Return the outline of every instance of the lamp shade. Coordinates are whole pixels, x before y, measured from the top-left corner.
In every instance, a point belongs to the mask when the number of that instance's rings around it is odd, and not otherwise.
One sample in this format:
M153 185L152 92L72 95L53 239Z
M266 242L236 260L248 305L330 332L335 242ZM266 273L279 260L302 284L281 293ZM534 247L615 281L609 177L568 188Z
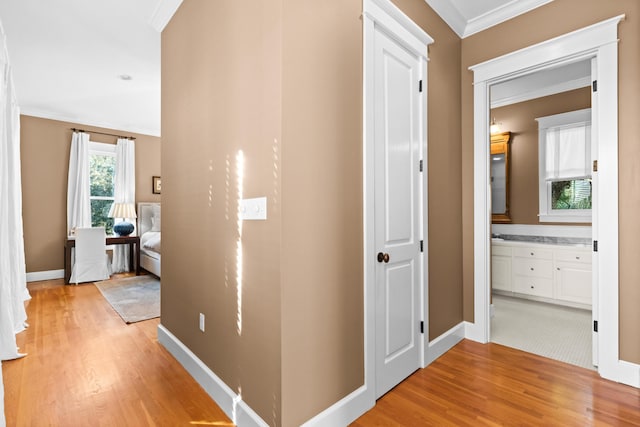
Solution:
M110 209L108 216L111 218L137 218L135 207L133 203L113 203Z

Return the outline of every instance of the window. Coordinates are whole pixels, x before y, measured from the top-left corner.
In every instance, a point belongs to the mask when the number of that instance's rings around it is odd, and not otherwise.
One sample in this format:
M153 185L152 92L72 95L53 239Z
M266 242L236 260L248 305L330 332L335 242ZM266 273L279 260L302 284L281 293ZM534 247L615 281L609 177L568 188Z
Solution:
M591 222L592 196L591 169L591 109L585 109L536 119L539 127L539 203L540 213L539 217L541 222Z
M116 159L115 145L102 143L90 142L89 147L90 194L91 214L92 227L104 227L107 235L113 234L114 219L108 217L109 210L114 201L114 190Z

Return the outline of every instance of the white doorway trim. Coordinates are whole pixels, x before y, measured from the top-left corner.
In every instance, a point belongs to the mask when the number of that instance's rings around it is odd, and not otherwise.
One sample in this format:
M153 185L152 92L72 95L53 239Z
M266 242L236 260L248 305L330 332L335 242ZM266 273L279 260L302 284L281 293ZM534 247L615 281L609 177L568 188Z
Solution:
M363 192L363 256L364 340L364 384L344 398L304 423L304 427L335 425L348 425L375 405L375 349L375 269L376 259L374 216L374 105L374 37L376 27L381 28L390 36L399 41L410 51L420 58L423 65L423 91L426 95L428 47L434 40L389 0L364 0L363 5ZM425 169L422 185L422 218L424 243L422 284L423 318L425 322L425 331L428 331L427 268L427 186ZM427 164L427 98L425 94L421 107L424 120L421 132L420 154L424 164ZM421 356L424 367L426 353L428 349L428 336L425 332Z
M593 236L600 243L597 264L599 291L594 297L598 300L599 338L599 374L605 378L632 385L639 386L640 375L633 365L619 360L619 343L618 198L618 63L617 28L624 14L558 37L470 67L474 74L474 306L475 320L466 329L466 337L486 344L489 339L490 261L490 236L491 230L490 207L489 160L489 88L493 84L562 64L592 58L596 59L598 82L598 111L594 113L593 121L597 123L598 147L597 153L599 184L603 190L594 207L599 213Z

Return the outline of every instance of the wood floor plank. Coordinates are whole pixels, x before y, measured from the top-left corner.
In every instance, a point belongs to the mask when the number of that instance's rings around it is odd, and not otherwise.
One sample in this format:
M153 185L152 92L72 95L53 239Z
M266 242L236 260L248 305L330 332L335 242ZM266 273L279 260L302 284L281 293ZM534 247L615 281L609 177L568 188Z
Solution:
M596 372L494 344L481 344L464 340L429 366L416 372L377 401L376 406L353 423L352 427L385 426L613 426L640 426L640 390L600 378Z
M32 298L27 308L30 327L18 335L18 344L27 357L2 363L5 386L5 412L8 426L125 426L234 425L184 369L157 341L158 318L126 326L93 285L65 286L60 280L29 283ZM465 340L426 368L418 371L379 400L374 408L353 423L353 427L414 426L640 426L640 390L604 380L595 372L494 344L484 345Z
M29 328L16 336L20 350L29 354L21 359L3 362L2 367L5 386L5 414L8 426L128 426L233 425L231 421L177 361L158 343L156 331L159 320L154 319L126 325L93 285L65 286L62 279L30 283L29 288L32 298L27 307Z

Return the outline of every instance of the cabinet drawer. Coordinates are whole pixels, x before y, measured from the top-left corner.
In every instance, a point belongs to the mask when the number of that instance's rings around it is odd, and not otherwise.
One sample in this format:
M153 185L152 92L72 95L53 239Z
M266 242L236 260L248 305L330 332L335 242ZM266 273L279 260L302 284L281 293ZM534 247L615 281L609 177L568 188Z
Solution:
M512 253L512 248L503 246L492 245L492 255L497 256L506 256L510 257Z
M591 263L592 259L591 253L590 251L568 250L555 250L555 259L558 261L576 262L585 263Z
M535 259L519 258L513 257L513 274L532 277L541 277L551 279L553 278L553 268L551 260L543 259Z
M513 255L517 257L546 259L551 260L553 253L551 249L541 248L540 249L533 247L518 247L513 249Z
M541 297L552 298L553 296L553 280L551 279L536 277L514 276L513 291L519 293Z

